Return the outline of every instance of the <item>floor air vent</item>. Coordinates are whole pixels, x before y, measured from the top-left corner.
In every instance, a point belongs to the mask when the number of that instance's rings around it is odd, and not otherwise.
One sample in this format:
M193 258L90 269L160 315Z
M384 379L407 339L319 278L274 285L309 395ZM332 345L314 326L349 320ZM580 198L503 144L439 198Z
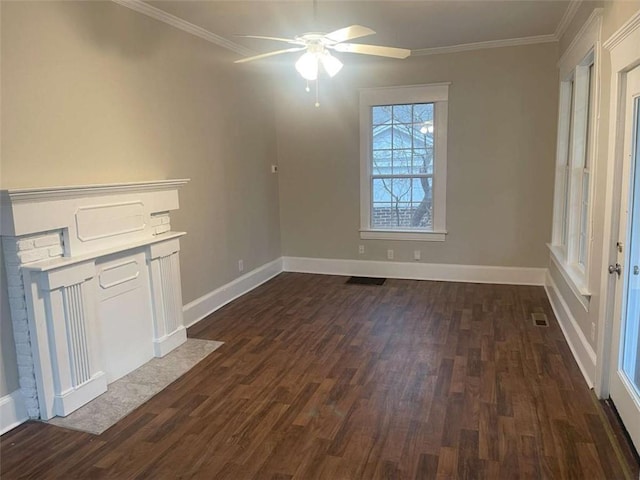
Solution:
M360 277L352 276L346 282L347 284L366 285L383 285L387 278L364 277Z
M537 326L544 327L548 326L548 322L546 313L535 312L531 314L533 322L534 325Z

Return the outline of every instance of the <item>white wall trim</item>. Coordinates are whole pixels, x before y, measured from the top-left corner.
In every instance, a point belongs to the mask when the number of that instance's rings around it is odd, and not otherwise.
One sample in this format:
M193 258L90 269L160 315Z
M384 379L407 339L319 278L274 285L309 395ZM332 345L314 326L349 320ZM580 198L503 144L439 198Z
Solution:
M28 418L27 411L20 390L15 390L15 391L0 398L0 435L5 433L25 422Z
M546 269L542 268L485 266L474 265L438 264L337 259L331 259L292 257L283 257L283 270L289 272L341 275L369 276L419 280L426 280L523 285L543 285Z
M230 302L254 289L282 272L282 258L278 258L249 272L242 276L183 306L185 327L189 327L193 325Z
M595 8L591 14L574 37L570 44L562 55L557 64L560 71L560 77L561 81L566 78L569 72L575 68L589 52L592 49L600 50L600 39L603 8ZM599 61L596 57L596 62Z
M590 389L594 386L594 378L596 367L596 354L573 316L569 307L561 295L554 281L549 272L547 272L545 278L545 283L544 287L557 320L569 347Z
M611 50L613 49L622 42L630 35L635 32L636 29L640 28L640 9L635 14L628 19L620 28L605 41L603 45L605 49Z
M555 33L486 41L437 47L424 48L412 50L411 56L419 56L454 53L483 49L557 42L561 37L574 17L583 0L573 0L569 4L556 28ZM141 0L112 0L113 2L136 11L217 45L245 56L255 55L255 52L241 45L227 39L201 27L153 6Z
M425 48L412 50L411 56L422 56L438 54L446 54L470 51L484 49L508 47L557 42L556 34L546 34L540 35L516 38L485 41L438 47Z
M114 2L172 26L188 33L194 35L207 41L245 56L253 55L256 53L251 50L227 39L213 33L203 28L157 8L141 0L111 0Z
M557 26L554 34L557 40L559 41L566 31L566 30L575 16L583 0L574 0L569 3L566 9L564 14Z
M576 279L576 275L571 272L563 262L558 251L558 247L548 244L548 247L550 251L550 258L553 263L574 295L577 301L579 302L587 313L589 310L590 299L592 295L590 291Z

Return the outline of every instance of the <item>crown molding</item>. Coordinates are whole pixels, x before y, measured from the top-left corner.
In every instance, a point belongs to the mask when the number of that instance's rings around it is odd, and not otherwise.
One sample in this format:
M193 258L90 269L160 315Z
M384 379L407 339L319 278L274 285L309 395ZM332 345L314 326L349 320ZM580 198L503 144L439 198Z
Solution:
M426 48L422 49L412 50L411 56L422 56L438 54L445 54L484 49L526 45L556 42L555 34L542 35L508 39L469 43L449 46Z
M557 41L559 41L566 31L571 22L575 16L583 0L572 0L567 7L563 16L558 24L556 29L554 35Z
M435 47L412 50L411 56L421 56L469 51L483 49L557 42L573 18L583 0L572 0L568 6L554 33L534 36L477 42L439 47ZM183 31L199 37L207 41L245 56L255 55L255 52L245 47L213 33L203 28L153 6L141 0L110 0L118 4L170 25Z
M141 0L112 0L113 2L170 25L183 31L203 39L209 42L230 50L244 56L250 56L256 54L252 50L226 39L207 30L146 3Z
M627 22L605 41L603 45L607 50L611 50L619 44L628 36L637 29L640 28L640 9L634 15L629 18Z

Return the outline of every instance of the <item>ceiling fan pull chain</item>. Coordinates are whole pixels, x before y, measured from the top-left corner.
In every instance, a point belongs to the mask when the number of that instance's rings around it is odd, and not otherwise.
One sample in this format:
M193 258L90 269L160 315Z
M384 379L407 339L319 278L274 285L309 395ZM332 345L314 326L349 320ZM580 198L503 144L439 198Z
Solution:
M316 98L315 107L319 107L320 106L319 99L319 78L315 80L316 84Z
M306 80L306 85L305 90L307 93L310 92L309 81L310 80Z

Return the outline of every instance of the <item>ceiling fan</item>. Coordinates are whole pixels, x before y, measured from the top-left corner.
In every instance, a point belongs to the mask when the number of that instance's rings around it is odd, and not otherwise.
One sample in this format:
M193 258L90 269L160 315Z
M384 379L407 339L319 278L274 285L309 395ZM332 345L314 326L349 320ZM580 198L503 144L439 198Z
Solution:
M352 25L329 33L311 32L297 36L292 39L254 35L241 35L242 37L283 42L296 46L285 49L270 52L245 58L235 61L235 63L244 63L286 53L306 51L296 62L295 67L302 77L309 81L317 80L320 65L330 77L335 76L343 66L342 62L330 53L330 51L371 55L402 59L406 58L411 54L410 50L401 48L353 43L345 43L351 40L374 34L372 29L359 25Z

